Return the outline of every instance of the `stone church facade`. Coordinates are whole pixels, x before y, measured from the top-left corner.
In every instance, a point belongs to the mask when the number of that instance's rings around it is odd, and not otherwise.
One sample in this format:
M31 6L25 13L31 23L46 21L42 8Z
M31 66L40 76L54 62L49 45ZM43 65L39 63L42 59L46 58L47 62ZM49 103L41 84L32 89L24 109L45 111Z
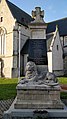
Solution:
M23 48L27 41L27 39L30 39L31 33L30 35L30 30L28 26L28 24L32 21L33 21L32 17L22 10L12 3L7 0L1 0L0 3L0 77L6 77L10 78L13 77L18 77L18 71L19 49L19 36L20 38L20 43L21 41L20 48L20 53L21 57L20 64L20 71L21 77L24 73L24 69L27 62L27 59L28 55L26 51L27 50L24 50L24 54L21 52ZM50 42L47 42L48 51L47 49L48 62L48 67L49 71L54 72L58 75L56 72L60 71L60 75L62 74L63 76L64 72L63 74L64 70L66 74L67 69L66 65L67 63L66 56L67 58L66 46L67 40L66 25L64 28L65 22L67 25L67 19L62 19L64 20L54 21L56 22L47 23L46 36L49 41ZM55 46L57 47L57 50L60 49L58 52L58 56L60 56L60 58L58 59L57 57L55 58L56 55L56 50L54 51ZM55 66L54 66L53 65L55 61L56 60L61 60L59 61L59 67L57 62L57 65ZM59 31L55 29L57 24L58 26ZM61 31L60 22L63 27L63 29ZM52 44L56 45L52 47L52 50L51 47L51 43L54 43ZM54 42L59 42L59 47L58 44ZM51 66L50 60L52 63L52 65ZM54 57L54 58L53 59L52 59L52 57ZM54 68L55 67L56 67L56 69ZM64 61L63 59L64 57ZM64 66L63 64L64 62ZM65 71L64 69L65 67ZM51 35L52 34L54 35ZM57 34L59 35L56 35ZM58 40L55 40L56 39ZM60 39L62 40L59 40Z
M2 76L11 78L12 77L18 77L18 52L19 44L18 46L19 40L19 28L20 26L21 34L21 46L19 47L22 47L27 39L28 39L30 35L29 30L27 25L29 21L30 22L32 20L31 16L28 15L28 14L21 10L13 4L7 0L1 0L0 5L0 77L2 77ZM21 66L22 64L22 55L21 57ZM21 69L22 71L22 66Z

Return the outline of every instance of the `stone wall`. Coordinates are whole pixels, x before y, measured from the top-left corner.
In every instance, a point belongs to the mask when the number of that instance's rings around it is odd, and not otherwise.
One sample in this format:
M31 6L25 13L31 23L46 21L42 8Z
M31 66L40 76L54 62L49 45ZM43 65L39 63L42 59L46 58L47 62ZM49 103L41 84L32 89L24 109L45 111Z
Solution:
M12 67L13 55L13 27L15 24L15 20L12 15L5 0L2 0L0 4L0 17L3 17L3 21L1 22L0 23L0 27L6 30L5 35L5 54L4 55L0 55L0 57L3 61L3 68L2 72L4 76L4 77L8 77L11 78L12 77L11 74Z
M64 75L67 76L67 55L64 59Z

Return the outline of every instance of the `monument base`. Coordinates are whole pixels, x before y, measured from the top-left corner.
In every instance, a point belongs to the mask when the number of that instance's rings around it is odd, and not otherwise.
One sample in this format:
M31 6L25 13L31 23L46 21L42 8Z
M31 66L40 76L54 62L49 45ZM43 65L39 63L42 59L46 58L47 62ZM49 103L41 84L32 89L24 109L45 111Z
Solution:
M17 90L17 100L15 104L14 105L15 109L63 109L64 107L64 106L60 99L60 86L53 86L55 87L51 86L53 87L47 86L43 85L45 84L41 85L43 84L39 85L35 85L34 84L32 85L33 84L29 85L31 84L27 85L23 84L25 85L19 84L18 83Z
M32 109L15 109L14 106L15 102L16 104L17 99L18 98L16 98L11 106L9 110L5 111L4 114L3 119L35 119L40 117L41 119L45 118L43 119L67 119L67 109L38 109L40 110Z
M61 102L60 97L60 87L59 85L52 87L54 86L46 86L43 84L38 85L32 84L31 81L29 85L27 84L18 84L17 87L17 96L13 103L8 111L4 112L4 114L3 118L6 119L40 119L38 118L45 119L67 119L67 109L63 103Z

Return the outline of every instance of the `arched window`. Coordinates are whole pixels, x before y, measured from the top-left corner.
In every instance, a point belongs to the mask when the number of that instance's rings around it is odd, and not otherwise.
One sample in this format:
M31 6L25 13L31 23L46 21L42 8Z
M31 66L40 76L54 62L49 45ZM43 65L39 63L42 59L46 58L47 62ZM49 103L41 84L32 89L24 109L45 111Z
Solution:
M5 45L6 47L5 43L6 45L5 39L6 41L5 37L5 33L6 34L4 29L2 28L0 28L0 55L5 55L5 49L6 51L5 47L6 49Z

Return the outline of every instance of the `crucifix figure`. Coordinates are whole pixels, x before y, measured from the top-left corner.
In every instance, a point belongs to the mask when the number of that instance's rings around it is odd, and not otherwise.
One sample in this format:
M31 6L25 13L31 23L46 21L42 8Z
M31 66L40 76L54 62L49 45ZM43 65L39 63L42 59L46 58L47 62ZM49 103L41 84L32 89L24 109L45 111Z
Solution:
M33 11L32 10L32 15L34 19L35 17L35 22L44 22L43 18L44 16L44 9L42 12L40 7L39 7L34 8L37 10Z

